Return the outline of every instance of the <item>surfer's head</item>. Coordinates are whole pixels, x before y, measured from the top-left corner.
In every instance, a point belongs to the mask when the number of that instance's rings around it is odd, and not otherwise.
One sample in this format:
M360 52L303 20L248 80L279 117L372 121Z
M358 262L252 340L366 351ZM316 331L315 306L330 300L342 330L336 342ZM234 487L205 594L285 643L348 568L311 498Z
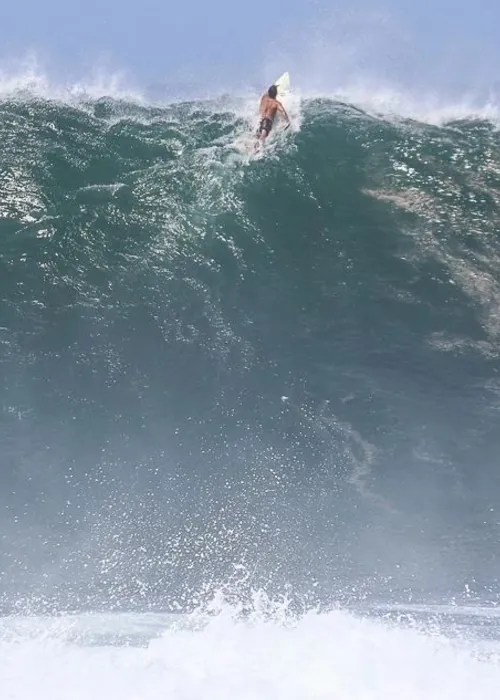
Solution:
M272 85L268 90L268 96L273 99L276 99L278 91L277 87L276 85Z

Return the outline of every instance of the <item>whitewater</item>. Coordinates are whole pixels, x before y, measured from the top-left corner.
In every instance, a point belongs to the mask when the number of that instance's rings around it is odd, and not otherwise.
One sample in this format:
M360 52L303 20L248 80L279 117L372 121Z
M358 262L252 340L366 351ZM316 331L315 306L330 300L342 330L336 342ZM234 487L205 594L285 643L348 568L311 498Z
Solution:
M158 614L74 616L51 620L16 620L15 624L4 622L1 628L0 678L3 697L12 700L34 698L86 700L92 698L174 698L327 698L333 700L383 700L404 697L409 700L434 699L466 700L478 696L486 700L497 697L500 677L499 645L490 643L486 652L477 644L453 640L439 635L365 618L341 611L320 614L311 612L293 620L275 610L271 616L265 606L258 605L246 619L239 618L237 610L226 607L208 616L199 614L184 621L179 616Z

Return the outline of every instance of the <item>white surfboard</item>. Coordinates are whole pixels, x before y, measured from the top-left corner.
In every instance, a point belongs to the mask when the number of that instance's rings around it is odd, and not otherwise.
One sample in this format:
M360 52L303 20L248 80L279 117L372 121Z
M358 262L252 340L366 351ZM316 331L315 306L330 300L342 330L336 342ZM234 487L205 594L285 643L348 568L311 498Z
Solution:
M278 88L278 98L282 98L289 92L290 86L290 80L289 73L285 72L276 80L272 83Z

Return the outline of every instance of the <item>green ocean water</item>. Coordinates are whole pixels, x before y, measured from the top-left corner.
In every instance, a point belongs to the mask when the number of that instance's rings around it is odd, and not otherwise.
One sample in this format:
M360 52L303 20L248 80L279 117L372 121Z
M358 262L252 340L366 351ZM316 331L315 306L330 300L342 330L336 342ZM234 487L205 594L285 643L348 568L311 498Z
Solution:
M274 134L262 159L248 156L252 125L241 107L225 100L150 106L104 99L74 105L18 97L0 102L0 343L1 361L0 580L6 609L17 599L58 600L72 607L113 603L140 607L226 580L244 569L247 585L293 586L294 590L328 599L351 589L384 597L413 590L432 597L461 593L466 582L481 595L498 581L498 435L499 239L500 138L494 124L483 120L452 121L439 126L372 113L332 100L305 100L296 105L294 130Z

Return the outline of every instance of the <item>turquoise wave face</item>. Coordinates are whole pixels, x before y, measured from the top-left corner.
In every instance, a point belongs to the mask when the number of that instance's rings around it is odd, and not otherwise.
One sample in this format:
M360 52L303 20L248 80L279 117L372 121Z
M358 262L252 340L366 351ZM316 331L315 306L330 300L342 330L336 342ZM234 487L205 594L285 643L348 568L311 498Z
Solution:
M159 108L102 100L75 107L40 101L5 101L0 104L0 259L3 468L0 473L3 541L0 567L6 607L23 595L94 605L112 598L117 604L140 605L226 578L234 565L247 567L247 584L292 585L326 598L368 579L373 594L408 588L442 596L472 576L481 591L494 580L495 512L491 495L499 490L496 450L498 403L498 236L499 138L492 124L465 120L438 127L366 114L353 106L320 100L303 103L294 131L274 133L262 158L252 158L252 125L221 103L185 103Z

